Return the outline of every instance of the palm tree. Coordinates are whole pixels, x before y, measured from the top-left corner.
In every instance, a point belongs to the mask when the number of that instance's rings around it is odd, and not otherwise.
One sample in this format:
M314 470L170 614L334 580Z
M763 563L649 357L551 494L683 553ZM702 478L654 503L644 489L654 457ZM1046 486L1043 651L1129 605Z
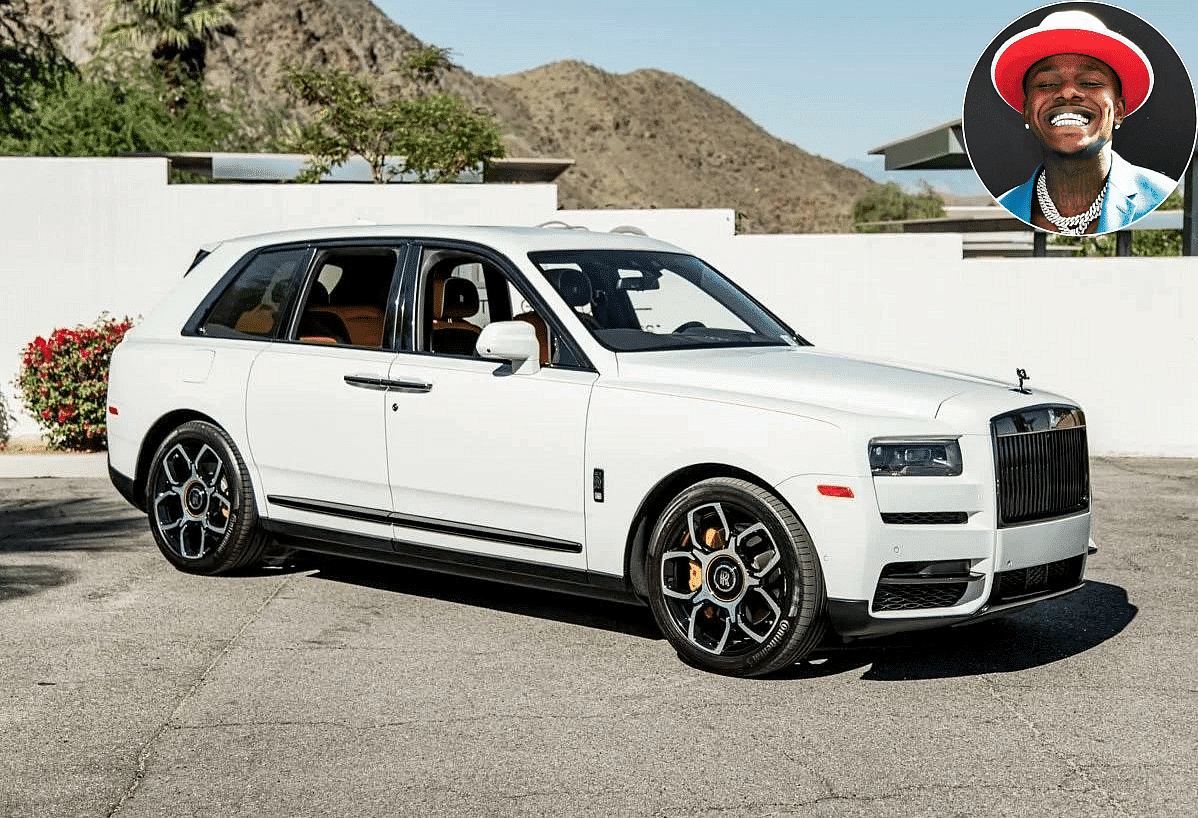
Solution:
M234 13L231 4L222 0L113 0L112 7L114 21L105 31L105 40L149 49L156 69L173 85L180 85L187 81L197 82L203 79L208 48L221 35L231 35L234 31Z

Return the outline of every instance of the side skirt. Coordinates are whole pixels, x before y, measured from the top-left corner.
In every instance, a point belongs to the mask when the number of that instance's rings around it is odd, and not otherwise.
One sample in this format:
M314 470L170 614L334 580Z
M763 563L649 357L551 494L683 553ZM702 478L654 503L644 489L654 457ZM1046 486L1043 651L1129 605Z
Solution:
M337 503L312 501L299 498L270 495L267 499L269 503L287 508L344 518L391 524L416 530L440 533L532 548L571 553L583 553L582 543L536 536L495 528L454 523L415 515L388 512Z
M641 606L645 604L634 592L630 584L622 577L461 552L401 541L396 541L287 522L263 519L259 523L282 544L301 550L337 556L342 556L448 574Z

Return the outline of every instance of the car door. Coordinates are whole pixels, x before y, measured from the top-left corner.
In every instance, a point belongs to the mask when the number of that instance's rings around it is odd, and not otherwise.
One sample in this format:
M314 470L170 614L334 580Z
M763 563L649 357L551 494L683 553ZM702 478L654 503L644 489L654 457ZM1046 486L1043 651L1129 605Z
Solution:
M445 248L425 247L417 260L413 249L412 319L408 334L409 348L397 354L390 368L386 418L389 471L395 516L397 548L429 545L501 558L585 569L583 509L590 488L583 469L587 410L596 373L580 362L577 353L557 353L536 374L513 374L510 365L479 359L470 340L489 322L516 318L541 323L538 332L545 337L545 319L526 299L529 289L496 259Z
M273 520L357 535L346 540L355 545L390 550L392 501L388 478L385 423L387 395L385 382L395 356L388 327L394 327L396 285L406 246L335 245L318 248L289 324L279 332L282 337L256 358L249 375L246 405L247 433Z

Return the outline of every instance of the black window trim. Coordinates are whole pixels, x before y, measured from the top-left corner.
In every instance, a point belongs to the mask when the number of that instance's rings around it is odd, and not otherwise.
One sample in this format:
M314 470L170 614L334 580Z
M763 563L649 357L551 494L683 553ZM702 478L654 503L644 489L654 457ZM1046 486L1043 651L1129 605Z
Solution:
M280 243L256 247L238 259L211 289L193 312L181 330L182 336L226 340L299 344L290 338L298 318L298 307L302 300L300 293L307 293L315 273L315 264L322 252L338 249L391 249L396 252L397 261L392 280L384 322L383 351L394 353L400 349L395 329L400 326L405 305L401 297L403 285L412 253L413 240L403 236L353 237ZM272 335L260 336L246 334L226 335L208 335L201 330L215 304L231 285L260 255L271 252L284 252L290 250L307 250L307 256L300 265L302 286L294 289L280 309L280 318ZM346 347L356 349L369 349L362 347Z

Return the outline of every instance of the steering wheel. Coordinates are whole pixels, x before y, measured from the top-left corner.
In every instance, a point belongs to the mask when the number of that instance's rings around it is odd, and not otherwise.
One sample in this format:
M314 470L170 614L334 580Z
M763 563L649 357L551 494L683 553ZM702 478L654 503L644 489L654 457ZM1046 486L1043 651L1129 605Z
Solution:
M706 328L702 322L698 321L688 321L676 328L673 332L676 333L684 333L690 330L695 329Z

